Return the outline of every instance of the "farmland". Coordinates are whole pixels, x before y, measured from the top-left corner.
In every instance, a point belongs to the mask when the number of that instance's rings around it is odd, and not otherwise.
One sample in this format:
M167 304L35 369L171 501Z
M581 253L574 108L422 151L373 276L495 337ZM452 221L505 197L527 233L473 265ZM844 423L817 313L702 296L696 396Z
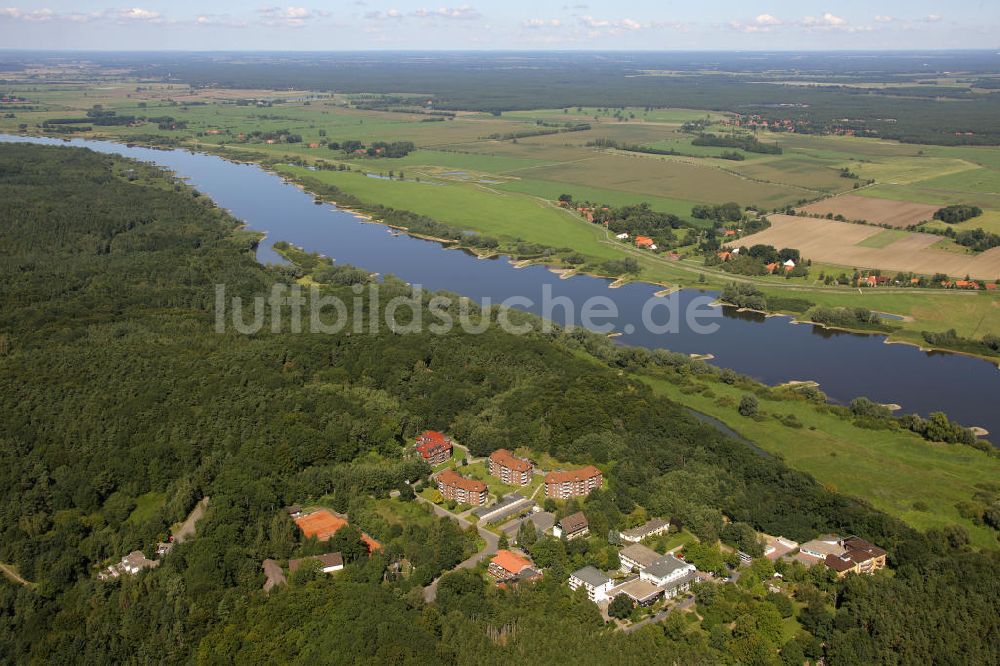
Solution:
M934 213L940 206L903 201L850 195L843 195L822 200L801 208L803 212L813 215L828 215L841 216L849 221L863 221L871 224L901 228L910 227L931 220Z
M264 163L286 175L330 184L366 203L414 211L458 228L499 238L506 252L520 242L580 253L589 265L626 257L636 258L640 271L633 277L663 284L691 284L719 288L733 277L705 265L692 246L682 250L682 259L674 262L614 241L604 230L553 204L560 194L602 205L620 206L647 203L656 211L673 214L695 229L709 229L714 221L691 216L694 205L734 202L766 211L837 204L836 214L854 217L842 204L849 202L870 222L891 223L870 213L884 209L906 221L927 217L940 206L957 203L981 206L985 213L953 228L1000 231L1000 149L982 146L922 146L858 137L754 131L759 142L780 146L781 154L742 153L742 161L720 159L722 148L692 145L693 134L681 125L697 121L719 136L733 131L734 114L681 108L583 106L505 111L501 114L428 108L425 95L403 96L389 108L372 108L379 96L262 89L196 89L180 84L109 82L102 85L32 84L13 90L28 99L30 107L0 119L0 132L44 133L41 123L54 118L82 117L93 108L141 118L171 117L183 123L172 129L147 121L132 125L92 126L85 136L182 146ZM938 292L859 294L855 289L824 285L816 276L865 268L977 276L990 281L998 276L993 254L977 256L930 246L949 244L938 236L888 236L875 227L823 225L820 240L779 221L762 236L739 240L740 245L769 239L778 247L796 247L818 267L806 277L748 277L768 293L788 293L822 305L869 305L907 316L897 336L913 340L921 330L974 330L996 318L995 295L966 299ZM371 159L329 149L326 144L348 141L412 141L416 148L404 157ZM655 155L593 145L603 140L676 152ZM269 143L260 137L285 130L302 141ZM925 228L942 230L944 223L934 221ZM547 261L561 263L557 252Z
M762 244L797 248L806 256L818 261L836 265L924 274L943 273L959 277L967 275L977 279L994 281L1000 274L1000 247L977 255L954 252L933 247L941 241L941 237L924 233L907 233L900 236L885 237L883 230L872 226L799 216L771 215L771 228L741 239L740 243L746 245Z

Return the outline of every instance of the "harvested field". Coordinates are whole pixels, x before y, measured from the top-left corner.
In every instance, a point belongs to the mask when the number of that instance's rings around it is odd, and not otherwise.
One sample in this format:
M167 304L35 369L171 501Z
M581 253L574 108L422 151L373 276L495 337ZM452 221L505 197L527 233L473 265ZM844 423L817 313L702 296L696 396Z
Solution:
M826 199L803 207L802 211L811 214L825 215L829 214L841 215L848 220L857 221L865 221L871 224L905 228L932 219L934 212L941 207L937 205L860 196L848 194Z
M961 278L967 276L990 281L1000 278L1000 248L995 248L979 255L958 253L932 248L942 237L924 233L907 233L896 240L881 247L863 246L861 242L884 232L875 227L815 218L781 215L770 215L770 229L739 239L739 245L749 247L756 244L765 244L780 248L798 248L803 257L816 262L856 268L878 269L901 272L905 271L928 275L942 273Z

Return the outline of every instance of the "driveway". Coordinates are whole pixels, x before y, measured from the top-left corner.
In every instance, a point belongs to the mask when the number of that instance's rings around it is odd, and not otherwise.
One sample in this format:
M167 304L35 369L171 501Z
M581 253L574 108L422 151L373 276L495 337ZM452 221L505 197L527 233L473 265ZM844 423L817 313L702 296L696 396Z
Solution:
M476 526L478 533L486 542L486 547L482 550L455 566L451 571L474 568L484 559L493 555L497 552L499 540L497 535L481 527ZM464 531L474 524L465 518L453 513L442 507L418 495L416 500L429 505L437 516L449 518L456 521ZM429 603L436 599L437 589L440 578L439 576L423 589L423 599Z

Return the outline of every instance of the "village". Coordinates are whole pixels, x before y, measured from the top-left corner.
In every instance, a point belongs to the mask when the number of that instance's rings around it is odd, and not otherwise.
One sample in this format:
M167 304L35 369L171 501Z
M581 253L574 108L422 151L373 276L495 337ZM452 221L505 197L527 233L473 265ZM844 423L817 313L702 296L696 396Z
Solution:
M482 548L454 568L473 570L499 590L531 585L550 575L597 606L603 618L627 632L663 619L671 612L695 610L695 585L735 583L748 571L763 579L759 581L772 594L790 590L784 574L816 569L813 575L832 581L851 574L870 575L886 567L887 551L857 536L822 535L801 544L785 537L754 533L746 550L729 543L703 544L676 518L648 516L640 523L596 534L580 501L608 485L603 471L594 465L543 470L531 459L500 448L483 459L472 458L467 449L442 432L427 430L416 437L410 454L432 467L431 483L414 494L413 499L477 535ZM307 569L312 575L340 573L350 560L333 546L346 543L336 535L350 523L350 517L325 507L292 505L284 509L307 542L318 544L323 552L282 561L263 560L264 592L271 593L288 583L288 577ZM568 572L550 554L551 548L538 548L540 541L564 551L593 554L592 563ZM362 553L370 556L384 548L376 538L358 529ZM434 601L437 589L437 578L423 589L424 601ZM407 561L394 564L395 571L406 571ZM595 555L603 548L605 556Z

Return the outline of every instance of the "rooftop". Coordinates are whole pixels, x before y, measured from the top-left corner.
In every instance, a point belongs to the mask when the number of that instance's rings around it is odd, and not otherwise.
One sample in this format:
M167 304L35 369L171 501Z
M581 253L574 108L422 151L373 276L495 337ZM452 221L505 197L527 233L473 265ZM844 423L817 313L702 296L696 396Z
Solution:
M565 517L558 522L559 525L562 530L569 533L573 533L588 527L588 521L586 515L581 511Z
M608 595L613 597L619 594L625 594L636 602L642 603L660 594L664 591L647 580L636 578L630 581L610 590Z
M467 479L453 469L450 468L443 471L438 475L438 479L446 485L456 487L464 490L470 493L481 493L486 491L487 486L484 482L472 479Z
M526 472L532 469L531 463L524 459L514 456L509 450L503 449L499 449L490 454L490 459L495 462L514 471L522 472Z
M552 471L545 475L545 484L555 483L580 482L601 474L600 470L590 465L577 470L561 471Z
M315 560L320 563L321 568L339 566L343 566L343 560L340 552L327 553L322 555L306 557L297 559L293 559L289 561L289 571L294 574L301 566L305 562ZM266 560L265 567L268 565Z
M610 578L593 566L587 566L572 573L572 577L576 578L586 584L595 587L599 587L611 581Z
M672 554L661 557L646 568L646 573L659 578L664 578L679 570L689 568L690 564L679 559Z
M640 539L660 529L669 525L669 522L661 518L653 518L642 525L622 532L622 536L635 539Z
M532 567L532 562L526 558L509 550L502 549L497 551L496 556L492 559L492 563L496 564L505 570L513 574L517 574L524 570Z
M648 567L662 557L659 553L641 544L631 544L620 550L620 555L629 559L635 562L641 567Z

